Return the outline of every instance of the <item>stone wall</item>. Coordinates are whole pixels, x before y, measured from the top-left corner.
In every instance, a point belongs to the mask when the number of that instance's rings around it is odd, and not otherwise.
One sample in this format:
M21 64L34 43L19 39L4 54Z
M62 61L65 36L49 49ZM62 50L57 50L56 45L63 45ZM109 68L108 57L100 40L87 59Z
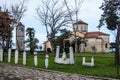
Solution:
M85 51L88 52L93 52L92 48L90 48L94 46L96 49L95 53L96 52L109 52L109 36L103 35L101 36L99 37L101 38L93 38L87 39L87 46L85 47Z

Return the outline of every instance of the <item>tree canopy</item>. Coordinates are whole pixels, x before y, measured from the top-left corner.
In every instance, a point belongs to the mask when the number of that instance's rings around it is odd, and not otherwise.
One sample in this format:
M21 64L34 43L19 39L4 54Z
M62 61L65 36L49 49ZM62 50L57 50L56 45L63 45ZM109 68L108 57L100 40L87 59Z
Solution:
M47 38L50 39L54 39L56 34L59 32L57 31L61 31L59 30L65 26L69 26L68 25L70 22L69 14L67 10L65 10L65 5L63 4L58 0L46 0L48 1L44 0L41 0L41 5L36 9L38 17L39 17L39 21L45 26L47 34ZM72 15L72 12L71 13Z
M101 16L100 23L98 27L100 28L102 26L106 23L108 29L113 30L117 29L119 24L120 24L120 0L104 0L104 4L103 2L100 8L101 9L103 10L103 14Z
M34 50L37 49L38 49L38 45L39 41L36 37L35 39L35 32L34 28L27 28L26 32L26 36L28 36L27 40L24 42L27 43L27 47L30 48L30 53L33 54Z
M10 15L8 11L2 12L4 11L0 11L0 40L1 42L0 43L3 49L6 50L4 49L9 50L7 49L11 47L11 41L12 43L11 39L12 37L12 33L13 27L11 25L11 23L15 20L12 20ZM6 42L6 43L5 44L5 42Z
M120 0L104 0L104 2L100 8L101 9L103 10L103 13L101 17L99 27L98 25L99 28L105 24L106 23L108 29L111 30L116 30L117 31L117 35L114 36L116 36L115 45L115 63L117 66L117 76L119 76L119 70L120 58L119 60L120 56L119 57L120 53L120 47L119 49L120 43Z

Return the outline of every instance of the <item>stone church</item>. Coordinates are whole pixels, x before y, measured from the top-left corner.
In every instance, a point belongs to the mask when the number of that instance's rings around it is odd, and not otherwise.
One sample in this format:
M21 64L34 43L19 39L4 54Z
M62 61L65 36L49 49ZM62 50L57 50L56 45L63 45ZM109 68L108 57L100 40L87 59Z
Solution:
M78 46L80 46L79 49L80 52L109 52L109 34L107 34L103 32L98 31L88 32L88 24L87 23L82 21L79 21L73 24L74 30L77 30L76 31L76 37L79 38L83 39L87 42L83 43L82 43ZM74 37L75 33L74 31L72 33L71 31L71 36L67 39L65 39L65 43L67 41L71 44L74 39L75 41L75 35Z

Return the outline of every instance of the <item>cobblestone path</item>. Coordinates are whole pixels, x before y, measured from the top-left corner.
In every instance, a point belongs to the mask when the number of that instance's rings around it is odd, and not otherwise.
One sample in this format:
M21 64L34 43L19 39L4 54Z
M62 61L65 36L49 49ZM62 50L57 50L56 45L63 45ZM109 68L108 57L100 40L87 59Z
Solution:
M8 64L0 63L0 80L114 80L109 78L106 79L104 78L93 77L80 75L74 74L65 73L61 72L54 71L44 70L32 68L24 67L13 65Z

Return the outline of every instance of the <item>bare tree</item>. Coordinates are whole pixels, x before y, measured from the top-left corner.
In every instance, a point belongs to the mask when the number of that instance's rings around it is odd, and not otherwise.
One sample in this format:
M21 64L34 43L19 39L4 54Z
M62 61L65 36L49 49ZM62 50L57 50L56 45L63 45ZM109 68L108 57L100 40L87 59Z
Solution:
M63 26L69 26L67 25L71 22L70 21L68 14L70 14L66 11L65 6L65 5L60 2L62 1L56 0L41 0L41 5L36 9L38 17L39 17L39 21L44 25L46 29L47 35L48 40L51 40L55 38L55 36L58 32L58 30L59 32L62 27L63 29Z
M20 3L16 4L11 6L11 14L13 18L15 21L13 24L14 27L16 27L16 32L18 27L18 25L20 22L20 21L22 18L24 14L27 10L26 5L25 7L25 2L28 0L22 0L24 1L20 1ZM17 37L17 32L16 33L16 49L19 50L19 47Z
M7 4L3 4L1 7L3 12L7 12L8 11Z
M79 18L78 18L79 16L78 16L78 13L79 13L81 5L81 7L84 0L71 0L72 2L74 2L72 3L73 5L72 7L71 4L69 5L69 3L68 3L70 1L64 0L64 3L66 5L67 10L69 14L69 17L72 23L72 26L73 26L75 20L75 22L78 22L78 20ZM77 50L77 36L76 36L76 31L77 31L78 25L77 25L77 28L73 27L74 33L75 33L75 52L78 52L78 50ZM75 16L71 14L71 11L75 11ZM73 3L74 3L74 4ZM74 17L73 17L74 16Z

